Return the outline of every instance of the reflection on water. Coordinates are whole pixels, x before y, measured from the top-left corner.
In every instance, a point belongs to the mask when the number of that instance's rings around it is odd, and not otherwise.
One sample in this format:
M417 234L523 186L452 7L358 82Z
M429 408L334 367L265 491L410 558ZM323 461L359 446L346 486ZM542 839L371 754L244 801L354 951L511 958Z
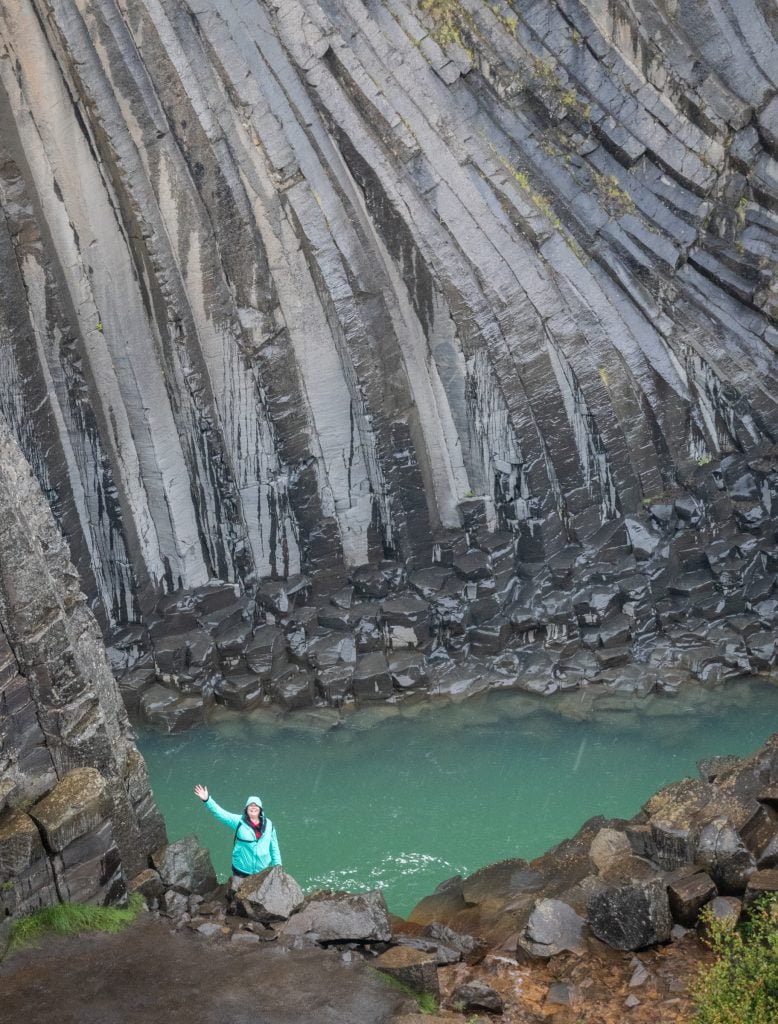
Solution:
M341 716L330 708L278 717L277 713L223 714L202 730L171 738L144 731L139 740L171 840L194 830L211 851L219 876L227 877L232 834L208 815L191 792L196 781L206 783L222 806L239 811L247 794L258 792L278 830L285 868L308 890L323 887L352 889L382 888L392 911L402 915L446 878L510 856L532 858L575 831L590 816L631 817L649 795L665 783L696 772L696 761L716 754L749 754L778 728L778 688L759 681L737 682L719 691L690 690L677 698L613 696L608 708L591 717L591 694L584 689L551 701L522 694L493 693L459 704L382 705Z

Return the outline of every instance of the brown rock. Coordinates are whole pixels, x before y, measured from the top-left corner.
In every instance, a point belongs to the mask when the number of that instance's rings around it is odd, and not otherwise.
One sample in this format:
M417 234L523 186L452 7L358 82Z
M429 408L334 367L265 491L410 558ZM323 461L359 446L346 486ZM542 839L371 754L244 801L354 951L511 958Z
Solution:
M759 870L753 873L750 877L746 888L743 903L746 907L755 900L764 895L778 892L778 868Z
M373 964L377 969L421 994L429 994L439 997L440 993L437 971L437 959L434 953L428 953L406 946L394 946L377 957Z
M710 876L703 872L686 876L668 885L668 895L671 913L674 920L687 927L693 926L696 922L702 907L717 895L716 887Z

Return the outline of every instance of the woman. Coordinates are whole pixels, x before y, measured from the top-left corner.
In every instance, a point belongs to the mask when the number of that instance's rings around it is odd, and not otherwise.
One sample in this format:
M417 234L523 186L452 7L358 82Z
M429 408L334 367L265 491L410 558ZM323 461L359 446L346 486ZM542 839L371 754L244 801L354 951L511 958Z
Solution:
M244 878L262 871L269 866L282 864L276 832L271 820L264 815L260 798L254 795L248 797L242 814L231 813L223 809L210 797L207 787L199 784L194 787L195 794L204 802L206 807L217 819L235 830L232 854L232 879L230 888L234 891L238 888Z

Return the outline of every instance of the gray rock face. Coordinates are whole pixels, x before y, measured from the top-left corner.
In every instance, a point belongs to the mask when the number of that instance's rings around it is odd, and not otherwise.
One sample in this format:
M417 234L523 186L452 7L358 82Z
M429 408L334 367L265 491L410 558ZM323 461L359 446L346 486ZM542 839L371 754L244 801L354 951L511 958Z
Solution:
M380 890L359 894L323 891L307 898L302 908L290 918L281 930L285 936L301 936L312 932L320 942L369 941L390 941L391 931L386 905Z
M135 746L120 695L110 669L94 617L88 609L61 536L33 476L4 422L0 423L0 719L0 914L12 916L64 899L113 903L126 894L125 877L145 868L149 851L165 840L164 823L150 793L145 764Z
M242 911L247 917L265 924L275 921L288 919L303 904L304 894L297 882L280 867L269 867L259 874L248 877L241 884L236 893L236 898Z
M266 4L102 2L79 5L36 1L5 6L0 22L2 368L0 407L55 511L86 590L106 628L145 623L144 644L166 686L206 688L215 659L225 679L250 671L269 684L299 642L286 635L283 652L251 642L252 625L290 626L298 640L320 624L352 633L359 654L430 643L492 657L516 640L559 662L560 642L598 650L603 672L639 657L707 681L775 667L775 569L760 542L773 543L778 512L776 329L776 39L760 7L701 0L678 11L639 0L619 13L604 4L522 5L506 20L486 4L423 5L394 0L386 7L305 0ZM228 613L231 585L255 598L261 622ZM289 708L314 697L299 679L274 688ZM737 649L711 628L734 615L746 618ZM569 600L596 576L598 594L575 608ZM172 594L202 596L188 606L158 608ZM406 580L430 612L408 610ZM367 616L352 615L353 596L373 607ZM290 611L318 607L292 624Z

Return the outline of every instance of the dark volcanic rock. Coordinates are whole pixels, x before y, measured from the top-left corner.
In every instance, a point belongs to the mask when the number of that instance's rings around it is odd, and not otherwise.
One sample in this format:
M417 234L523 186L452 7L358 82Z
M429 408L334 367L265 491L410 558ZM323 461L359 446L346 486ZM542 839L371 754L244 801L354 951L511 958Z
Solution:
M635 876L612 882L599 889L589 899L587 910L588 921L594 934L613 948L627 950L636 950L655 943L665 942L669 939L672 923L665 881L654 873L639 870L635 871Z

